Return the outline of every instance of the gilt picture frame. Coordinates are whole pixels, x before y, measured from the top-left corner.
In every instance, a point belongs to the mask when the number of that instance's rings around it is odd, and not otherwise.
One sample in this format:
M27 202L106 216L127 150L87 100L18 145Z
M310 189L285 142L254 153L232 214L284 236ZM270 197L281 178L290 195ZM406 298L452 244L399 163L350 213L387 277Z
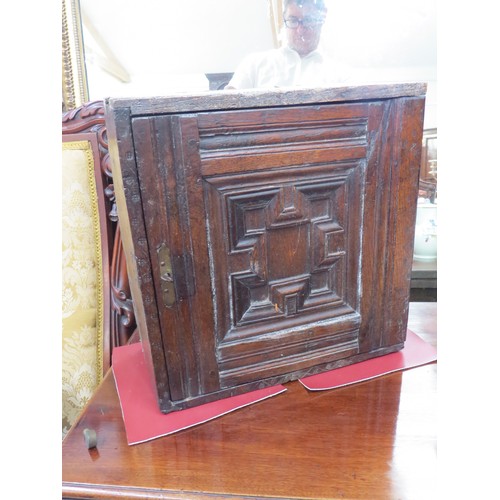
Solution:
M89 100L87 78L85 64L80 5L79 0L62 0L62 112L77 108Z

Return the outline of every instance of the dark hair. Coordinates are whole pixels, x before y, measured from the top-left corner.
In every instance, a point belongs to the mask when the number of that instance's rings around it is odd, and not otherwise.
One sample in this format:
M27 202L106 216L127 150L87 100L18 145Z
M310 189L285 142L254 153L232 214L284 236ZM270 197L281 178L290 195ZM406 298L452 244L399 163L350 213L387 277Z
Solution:
M298 6L307 5L311 5L315 7L317 9L323 11L327 11L326 6L324 2L324 0L284 0L284 5L283 9L286 10L287 6L292 3L298 5Z

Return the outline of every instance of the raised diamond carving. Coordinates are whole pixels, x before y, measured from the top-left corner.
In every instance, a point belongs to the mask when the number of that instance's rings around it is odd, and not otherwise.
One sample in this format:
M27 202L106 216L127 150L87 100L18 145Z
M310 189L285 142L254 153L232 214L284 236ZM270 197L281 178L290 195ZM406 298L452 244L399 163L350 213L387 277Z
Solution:
M225 194L230 245L229 256L235 267L231 273L231 285L232 321L234 327L285 317L295 316L310 310L343 304L346 245L344 224L346 205L346 176L334 181L320 181L304 184L296 181L285 183L278 188L232 193ZM242 251L248 255L248 260L242 259Z

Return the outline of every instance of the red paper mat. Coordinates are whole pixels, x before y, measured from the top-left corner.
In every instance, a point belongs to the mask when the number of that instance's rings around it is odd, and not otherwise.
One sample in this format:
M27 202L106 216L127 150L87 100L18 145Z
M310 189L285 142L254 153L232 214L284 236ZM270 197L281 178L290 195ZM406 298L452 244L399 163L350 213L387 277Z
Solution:
M112 367L123 416L128 445L136 444L174 433L216 418L233 411L284 392L286 388L281 385L271 387L201 405L197 407L165 414L160 412L144 358L141 343L137 343L115 348L113 352Z
M400 351L332 370L305 378L299 380L308 389L312 391L326 390L340 387L371 379L389 373L423 365L437 360L437 352L436 348L426 342L413 332L408 329L407 337L404 348Z

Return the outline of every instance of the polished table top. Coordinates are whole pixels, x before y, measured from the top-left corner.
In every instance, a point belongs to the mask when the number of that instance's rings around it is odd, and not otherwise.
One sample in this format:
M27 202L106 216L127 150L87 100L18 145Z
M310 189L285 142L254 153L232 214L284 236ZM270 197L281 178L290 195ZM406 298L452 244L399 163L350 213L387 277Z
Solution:
M339 389L310 393L298 382L286 383L287 392L190 429L134 446L127 445L120 406L112 373L108 373L78 421L63 441L63 498L173 499L224 498L354 498L359 499L434 498L436 494L436 362ZM431 344L436 345L436 303L410 303L409 328ZM98 447L88 451L82 430L89 427L97 431Z

